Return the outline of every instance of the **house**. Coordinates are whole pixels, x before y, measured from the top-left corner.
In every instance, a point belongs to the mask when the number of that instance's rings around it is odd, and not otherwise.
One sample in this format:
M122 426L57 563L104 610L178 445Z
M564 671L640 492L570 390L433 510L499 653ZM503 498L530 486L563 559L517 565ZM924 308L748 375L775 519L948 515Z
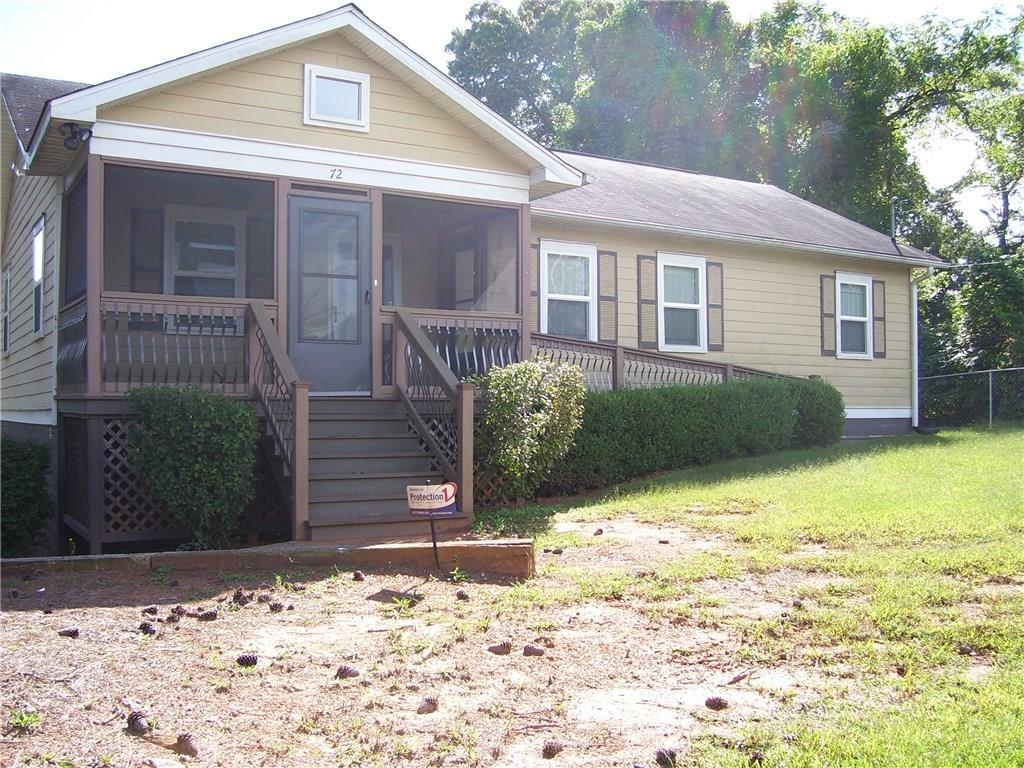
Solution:
M137 485L126 446L126 391L146 384L191 384L253 401L266 429L257 495L284 514L290 537L324 539L382 530L406 532L405 485L458 480L464 526L473 508L473 387L463 381L468 374L535 354L581 364L592 387L642 386L766 375L819 376L837 385L847 401L849 435L909 431L914 409L916 312L912 273L938 260L776 188L545 148L500 117L367 18L356 6L347 6L95 85L3 75L3 342L2 365L3 434L47 442L55 451L62 523L94 551L175 534Z

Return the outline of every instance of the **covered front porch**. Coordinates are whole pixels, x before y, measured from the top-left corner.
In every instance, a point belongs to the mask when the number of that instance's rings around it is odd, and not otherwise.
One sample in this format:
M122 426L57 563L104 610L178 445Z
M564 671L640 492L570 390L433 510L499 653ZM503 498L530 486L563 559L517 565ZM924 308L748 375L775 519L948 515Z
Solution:
M124 393L141 385L191 385L254 402L266 429L263 481L274 480L288 508L287 536L308 539L327 503L309 496L320 474L335 480L339 468L355 465L340 451L364 447L365 459L357 468L362 475L395 475L414 463L425 479L459 483L463 526L473 515L473 388L465 377L523 358L530 347L522 310L528 206L326 185L286 178L130 162L90 156L79 173L68 182L64 205L57 372L63 523L92 550L168 536L133 480L122 434L132 415L125 411ZM404 454L376 451L373 432L362 436L362 444L338 442L343 436L321 422L371 410L360 402L391 402L387 416L397 415L384 439L401 430L416 439L402 443ZM365 517L376 525L408 518L397 503ZM336 509L381 490L335 493L329 499Z

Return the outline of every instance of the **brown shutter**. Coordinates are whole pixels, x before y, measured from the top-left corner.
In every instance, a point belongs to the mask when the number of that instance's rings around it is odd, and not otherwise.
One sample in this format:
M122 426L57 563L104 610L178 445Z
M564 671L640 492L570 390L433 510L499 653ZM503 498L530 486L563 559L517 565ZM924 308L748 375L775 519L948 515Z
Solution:
M527 277L529 294L527 323L532 332L540 333L539 292L540 266L540 247L538 242L530 245L530 253L527 266Z
M708 351L724 351L724 292L723 288L724 276L724 269L722 263L714 262L706 262L707 294L707 315Z
M872 280L873 335L873 358L886 358L885 315L885 285L884 281Z
M617 253L599 250L597 254L598 270L598 340L603 343L616 344L618 339L617 294Z
M643 349L658 349L658 342L657 277L657 256L638 255L637 260L638 275L637 280L638 302L638 348Z
M836 353L836 319L835 292L836 279L834 274L820 274L821 335L821 355L834 357Z

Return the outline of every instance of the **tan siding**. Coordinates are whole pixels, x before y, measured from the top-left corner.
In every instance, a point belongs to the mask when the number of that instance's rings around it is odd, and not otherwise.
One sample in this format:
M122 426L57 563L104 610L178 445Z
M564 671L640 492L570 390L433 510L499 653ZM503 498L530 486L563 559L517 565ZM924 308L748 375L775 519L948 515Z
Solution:
M114 106L101 112L102 119L333 149L521 174L524 168L362 53L358 48L337 34L296 46L190 82L179 83L130 103ZM304 65L310 63L368 73L371 77L370 128L368 133L303 124Z
M602 228L565 227L534 220L531 225L533 237L590 243L618 253L619 343L630 346L637 345L637 316L636 255L654 255L658 250L702 255L724 264L725 351L707 354L703 358L800 376L819 375L834 384L843 394L849 407L910 407L910 364L909 269L903 266L858 259L823 256L804 252L730 245ZM836 270L860 273L885 281L887 358L871 360L842 360L820 355L819 275Z
M61 214L60 179L52 177L27 176L14 179L7 234L3 249L3 268L11 273L10 348L8 354L0 358L0 394L3 412L7 416L21 412L40 412L52 408L54 388L55 311L57 295L55 273L60 237ZM46 215L44 274L43 335L38 337L33 331L33 301L31 244L33 227L41 215Z

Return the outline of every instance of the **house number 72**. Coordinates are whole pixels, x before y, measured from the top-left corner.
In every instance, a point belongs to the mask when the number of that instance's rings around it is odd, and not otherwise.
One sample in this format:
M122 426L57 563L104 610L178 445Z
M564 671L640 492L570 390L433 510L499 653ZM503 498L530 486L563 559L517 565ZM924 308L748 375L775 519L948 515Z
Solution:
M333 180L340 179L343 173L341 168L331 168L329 172L329 178Z

